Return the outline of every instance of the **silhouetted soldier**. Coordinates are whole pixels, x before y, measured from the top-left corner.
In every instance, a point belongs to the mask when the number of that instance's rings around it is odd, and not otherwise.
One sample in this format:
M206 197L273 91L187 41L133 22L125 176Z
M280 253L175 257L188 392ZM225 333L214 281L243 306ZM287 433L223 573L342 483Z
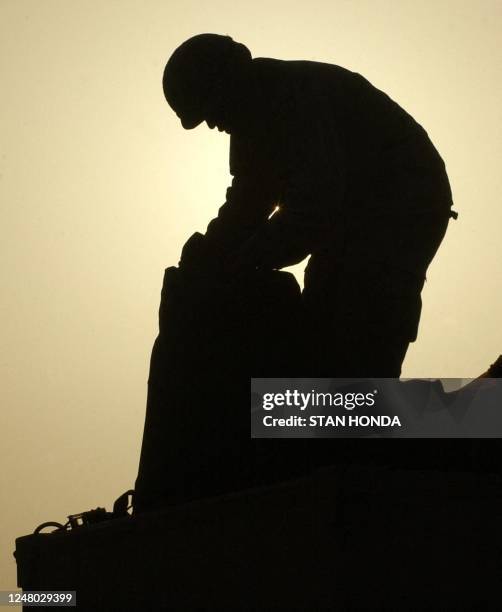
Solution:
M187 130L203 122L231 134L230 169L233 179L225 202L203 236L195 233L184 246L179 267L166 269L159 314L159 333L151 354L146 418L135 500L137 511L287 477L325 463L386 460L385 453L350 440L323 445L314 441L252 440L249 436L249 376L398 377L409 342L416 338L425 273L445 233L451 211L451 192L442 160L422 128L405 111L359 75L330 64L261 58L252 60L248 48L224 36L205 34L189 39L174 52L166 67L163 84L166 97ZM310 253L303 295L292 275L275 270L302 261Z
M198 234L185 246L181 265L197 265L205 255L229 274L241 274L247 270L277 269L294 264L311 255L305 274L304 302L306 315L308 365L302 375L398 377L409 342L416 339L421 309L421 295L426 271L441 242L451 216L452 197L444 163L422 127L396 103L360 75L335 65L308 61L285 61L268 58L252 58L248 49L227 36L204 34L188 39L171 56L165 70L163 83L165 96L187 130L204 122L230 134L230 171L234 179L217 217L209 225L203 241Z

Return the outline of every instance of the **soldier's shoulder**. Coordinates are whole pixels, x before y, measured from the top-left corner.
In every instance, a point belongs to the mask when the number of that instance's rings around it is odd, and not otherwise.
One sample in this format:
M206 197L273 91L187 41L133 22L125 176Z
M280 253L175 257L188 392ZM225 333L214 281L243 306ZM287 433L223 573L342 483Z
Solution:
M361 75L337 64L318 61L314 60L294 59L285 60L273 58L261 57L257 57L252 60L254 70L258 73L276 75L281 73L286 74L298 75L323 74L328 75L335 79L338 76L348 78L360 78Z

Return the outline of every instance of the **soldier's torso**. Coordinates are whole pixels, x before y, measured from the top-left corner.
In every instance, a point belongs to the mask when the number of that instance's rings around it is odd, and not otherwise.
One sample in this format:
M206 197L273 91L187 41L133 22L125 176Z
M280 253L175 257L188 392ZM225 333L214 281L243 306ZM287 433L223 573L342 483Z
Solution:
M451 196L443 162L424 130L404 109L360 75L335 65L305 61L286 61L264 58L254 59L254 96L249 105L249 121L231 138L230 157L230 171L235 176L241 173L248 174L280 196L288 182L295 179L290 172L292 158L302 154L307 171L302 178L315 190L319 185L327 206L338 204L333 200L343 198L352 211L370 211L381 208L394 209L451 206ZM432 202L434 194L439 202Z

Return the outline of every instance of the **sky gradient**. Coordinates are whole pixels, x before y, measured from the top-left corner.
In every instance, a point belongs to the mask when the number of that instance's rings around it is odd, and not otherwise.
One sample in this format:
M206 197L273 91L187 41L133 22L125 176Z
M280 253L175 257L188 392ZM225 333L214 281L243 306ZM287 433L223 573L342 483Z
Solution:
M326 61L361 73L405 108L424 126L446 163L459 220L451 222L445 239L429 271L418 341L410 347L402 372L405 377L472 377L484 371L502 351L502 276L500 237L502 225L502 114L501 60L502 2L495 0L406 0L262 1L236 4L229 1L88 0L80 3L63 0L2 0L0 7L0 57L2 92L0 123L0 209L1 339L2 523L0 538L0 589L15 589L14 538L30 532L41 522L112 503L113 499L134 484L141 442L150 351L157 332L157 313L164 268L177 263L183 242L195 231L203 231L222 203L230 180L228 169L228 136L204 127L185 132L163 98L161 82L163 68L171 52L185 39L202 31L228 34L247 45L255 56Z

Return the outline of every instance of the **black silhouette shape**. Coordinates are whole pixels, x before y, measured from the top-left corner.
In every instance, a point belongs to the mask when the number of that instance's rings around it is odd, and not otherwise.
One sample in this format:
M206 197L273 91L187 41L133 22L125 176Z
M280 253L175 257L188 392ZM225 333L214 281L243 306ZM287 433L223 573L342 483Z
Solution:
M234 179L216 219L210 223L204 238L210 252L219 252L219 264L234 274L246 269L279 269L311 256L305 274L304 301L311 343L311 373L332 376L398 376L409 342L416 339L421 308L420 296L427 269L441 242L451 216L452 196L444 164L423 128L397 104L360 75L335 65L306 61L284 61L267 58L252 58L248 48L226 36L202 34L185 41L173 54L166 66L163 83L166 98L188 130L205 120L209 126L231 133L230 169Z
M159 335L152 351L146 421L136 492L137 512L168 501L172 503L300 473L315 465L343 461L357 453L359 459L375 460L375 452L361 449L358 441L337 441L337 448L307 440L249 440L249 377L258 376L398 377L408 345L417 335L425 273L444 236L452 210L452 198L444 163L422 127L397 104L359 75L337 66L307 61L284 61L266 58L252 59L248 49L227 36L204 34L189 39L174 52L165 69L163 86L166 98L188 130L203 122L231 134L230 167L233 179L224 204L204 235L196 233L185 243L179 267L166 270L159 316ZM303 294L293 276L279 269L310 256Z
M135 485L135 512L142 511L168 502L174 503L253 485L295 470L295 464L274 469L277 448L262 449L261 441L249 439L249 408L250 376L264 376L272 371L286 376L293 369L295 357L302 350L291 351L291 338L301 323L301 293L294 277L286 272L256 272L229 281L219 276L185 269L182 265L165 271L159 318L159 334L153 347L150 368L146 417L138 478ZM270 314L275 312L286 313L276 320Z

